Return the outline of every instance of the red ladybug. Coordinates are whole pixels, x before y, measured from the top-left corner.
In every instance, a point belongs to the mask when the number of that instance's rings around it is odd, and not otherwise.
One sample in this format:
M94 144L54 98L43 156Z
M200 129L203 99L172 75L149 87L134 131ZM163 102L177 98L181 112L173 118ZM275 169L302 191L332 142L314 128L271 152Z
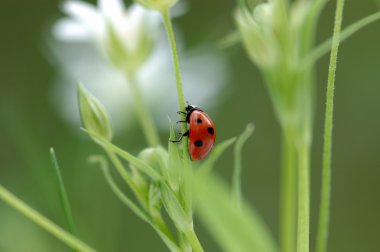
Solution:
M182 113L186 114L186 121L178 121L180 122L189 124L189 130L182 134L179 140L173 141L171 142L180 142L183 136L189 136L189 149L191 160L199 160L207 156L207 155L211 150L215 143L216 135L215 126L211 119L204 111L193 105L188 105L185 112L180 111L179 113Z

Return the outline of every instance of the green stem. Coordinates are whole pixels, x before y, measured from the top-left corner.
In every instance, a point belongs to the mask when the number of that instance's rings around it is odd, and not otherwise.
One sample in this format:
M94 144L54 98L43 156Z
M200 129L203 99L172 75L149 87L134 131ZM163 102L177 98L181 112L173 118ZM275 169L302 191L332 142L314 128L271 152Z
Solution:
M174 69L176 82L177 91L179 106L180 111L184 112L186 108L182 82L178 53L175 37L171 21L169 10L165 10L162 14L167 32L171 48ZM185 234L185 235L192 247L194 252L203 252L203 249L192 227ZM189 168L190 167L188 143L188 137L184 137L182 141L182 145L183 155L186 168L188 164ZM187 132L187 127L186 123L181 125L182 132ZM192 217L192 209L190 206L186 211L188 216L189 215ZM186 115L181 112L181 120L186 121ZM191 201L186 205L192 206Z
M119 159L114 152L107 147L105 150L112 163L115 167L124 180L127 186L131 187L130 188L134 193L137 199L141 205L144 209L145 211L147 208L147 204L145 198L143 194L136 185L133 180L131 176L124 167L122 163L121 163Z
M83 252L95 252L95 250L75 237L70 234L54 223L50 220L45 217L19 199L14 195L2 186L0 184L0 199L1 199L12 207L44 229L53 235L67 245L73 249Z
M136 82L135 76L128 74L127 77L128 82L135 104L135 106L139 120L143 130L145 136L148 143L151 147L155 147L159 145L160 143L159 137L150 112L144 100L142 95Z
M185 100L183 90L182 83L178 53L175 37L174 32L172 26L169 10L166 11L162 13L162 14L170 43L172 53L173 63L175 75L177 91L179 106L180 111L185 111ZM182 144L183 150L185 155L188 156L188 144L187 137L184 137L184 141L183 139ZM182 132L186 132L187 131L187 127L186 123L181 125ZM186 115L181 113L181 120L185 121L186 119Z
M282 252L294 252L296 243L296 200L296 190L297 186L296 181L296 172L295 149L293 145L283 135L282 160L281 188L280 217L280 238L281 242Z
M72 213L67 194L63 180L58 163L56 157L55 152L53 148L51 148L50 151L52 163L55 170L57 176L57 180L59 188L59 192L61 201L63 208L65 217L69 230L74 236L76 232Z
M333 120L333 111L335 76L337 61L338 49L340 41L340 35L343 12L344 0L337 0L337 4L335 18L334 31L333 35L329 69L327 85L325 118L324 135L323 160L322 175L321 198L319 217L319 224L317 236L316 249L317 252L322 252L326 251L328 235L329 217L330 202L331 182L331 156L332 142Z
M104 159L97 157L93 157L93 161L99 162L100 165L107 182L114 193L120 200L122 202L133 212L144 221L153 227L153 228L163 240L168 247L170 251L175 252L181 251L177 246L175 241L170 231L165 224L162 218L154 218L154 223L144 210L141 209L130 199L121 191L113 179L110 173L109 167Z
M193 252L202 252L204 251L193 228L189 228L185 233L185 235L189 243L190 243L193 250Z
M297 235L297 252L309 252L309 235L310 213L310 180L309 176L310 162L309 158L310 152L308 144L303 144L298 150L298 212Z

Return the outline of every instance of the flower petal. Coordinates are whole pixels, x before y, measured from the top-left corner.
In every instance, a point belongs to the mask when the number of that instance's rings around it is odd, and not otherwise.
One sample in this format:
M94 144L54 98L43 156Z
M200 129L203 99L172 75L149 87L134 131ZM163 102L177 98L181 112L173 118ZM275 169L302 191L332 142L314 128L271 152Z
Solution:
M90 35L88 30L87 30L79 23L78 22L68 18L64 18L60 20L53 26L53 36L57 39L62 41L71 42L78 42L89 41L90 39Z
M104 37L105 33L105 25L102 17L94 6L90 4L83 2L74 0L70 0L63 3L62 10L80 23L94 35L98 38Z
M119 16L119 17L124 15L125 6L121 0L99 0L98 3L100 10L107 18L111 19L115 16Z

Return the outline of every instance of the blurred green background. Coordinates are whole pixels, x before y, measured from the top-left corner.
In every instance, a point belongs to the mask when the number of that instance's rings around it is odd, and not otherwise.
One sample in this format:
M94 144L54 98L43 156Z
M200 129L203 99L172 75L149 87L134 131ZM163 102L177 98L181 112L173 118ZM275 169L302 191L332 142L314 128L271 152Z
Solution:
M88 155L103 152L81 133L73 132L52 107L51 95L52 83L57 71L47 60L44 40L52 22L62 15L58 7L61 1L51 0L1 0L0 8L0 183L6 187L39 211L61 225L65 225L48 151L51 146L55 148L72 205L75 220L81 238L101 251L166 251L165 247L151 228L140 220L118 201L106 184L99 169L87 164ZM380 247L379 235L380 219L380 154L379 150L380 136L380 68L380 21L361 31L340 46L336 86L336 98L333 153L333 189L329 251L377 251ZM256 124L255 136L249 140L244 151L243 191L245 196L258 210L277 237L278 229L280 142L279 127L274 117L271 105L259 72L248 59L241 45L226 49L231 73L231 77L218 110L213 111L211 115L217 127L219 140L238 135L249 121ZM234 29L232 14L236 3L232 0L218 1L190 0L188 12L175 20L175 25L182 30L186 47L191 48L205 41L215 42ZM0 251L68 251L63 244L0 201ZM317 100L312 167L312 230L311 235L314 242L319 196L323 118L328 57L324 57L317 65ZM377 3L371 0L346 1L344 21L344 26L379 10ZM129 129L115 141L121 146L128 146L129 151L136 154L145 144L139 129ZM319 26L317 40L322 41L332 34L334 1L330 1L322 15ZM233 154L230 150L217 165L218 172L230 181ZM206 251L219 251L214 242L200 226L195 224ZM161 134L162 140L167 139L167 134Z

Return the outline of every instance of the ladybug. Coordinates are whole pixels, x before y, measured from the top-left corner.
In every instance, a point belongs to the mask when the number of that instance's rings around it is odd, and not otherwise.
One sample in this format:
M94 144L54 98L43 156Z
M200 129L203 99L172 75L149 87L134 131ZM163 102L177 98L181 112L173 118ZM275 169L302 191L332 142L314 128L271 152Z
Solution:
M186 121L177 121L183 123L189 123L189 128L186 132L182 134L179 140L171 141L174 142L180 142L184 136L189 136L189 152L191 160L195 161L202 159L207 156L213 147L215 142L216 136L216 132L214 123L211 119L204 111L197 107L193 105L187 105L186 112L179 111L178 113L186 114Z

